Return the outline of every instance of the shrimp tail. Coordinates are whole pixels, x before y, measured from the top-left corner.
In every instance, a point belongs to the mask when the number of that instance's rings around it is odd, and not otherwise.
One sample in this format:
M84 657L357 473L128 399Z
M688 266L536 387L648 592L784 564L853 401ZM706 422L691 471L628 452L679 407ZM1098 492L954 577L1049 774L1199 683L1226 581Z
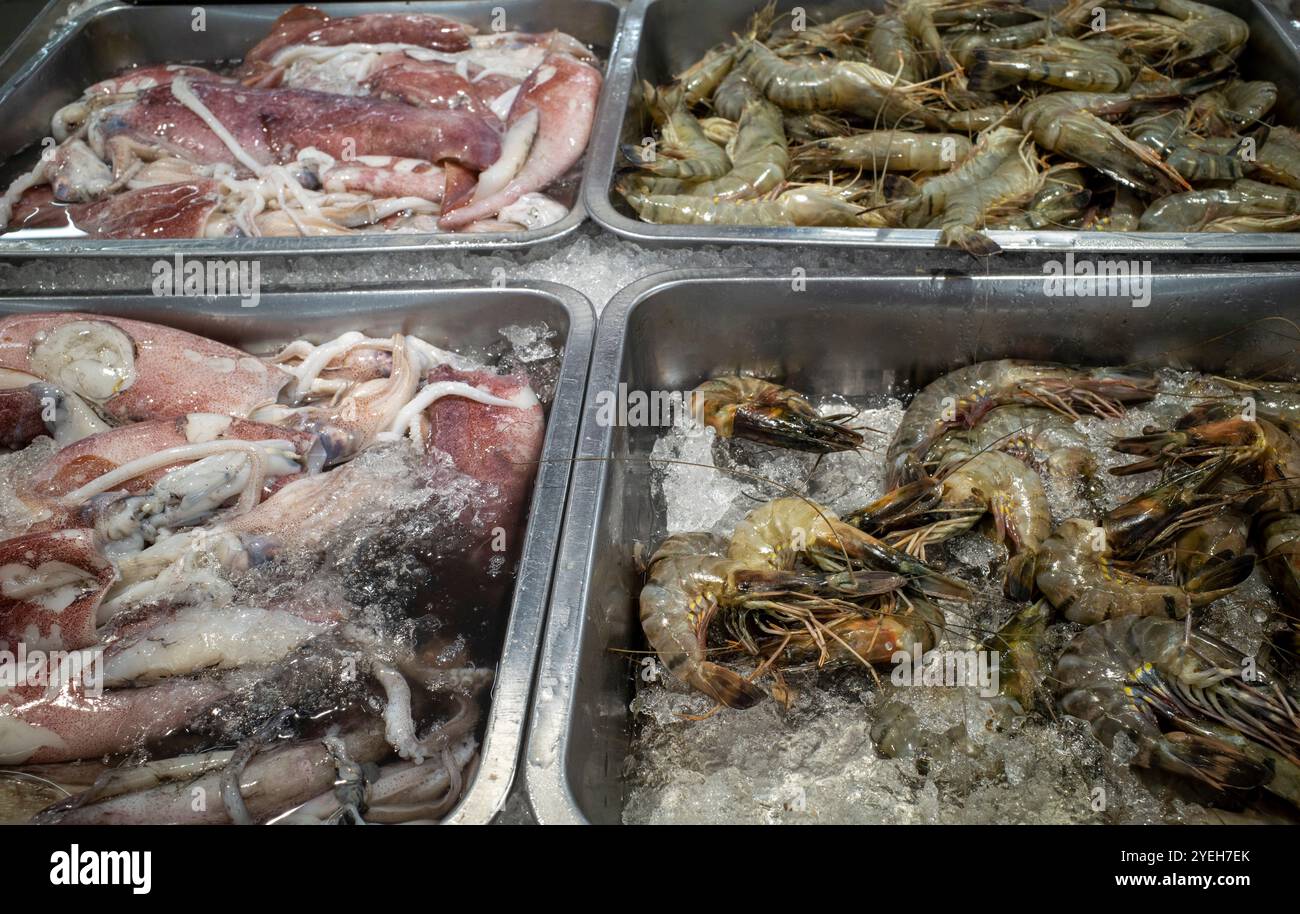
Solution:
M827 549L823 557L835 560L840 549L850 560L870 562L882 566L905 576L910 586L930 597L967 601L972 597L970 589L964 582L937 571L918 559L846 523L837 522L833 525L837 536L837 549Z
M712 662L702 661L692 671L689 678L690 684L726 707L741 710L750 708L767 697L766 693L759 687L735 672Z
M1023 73L1019 68L1007 66L1005 54L999 49L980 48L974 51L971 63L966 72L968 88L978 92L999 90L1014 85L1023 78Z
M976 257L987 257L1001 253L1002 249L998 244L975 228L968 226L953 226L944 229L941 234L940 242L944 247L956 248Z
M919 518L934 507L936 485L934 479L925 472L923 468L917 468L922 478L897 486L876 500L845 516L845 522L878 536L882 530Z
M621 151L623 156L630 164L643 169L651 170L654 165L654 159L650 158L642 147L635 144L626 143L621 145Z
M1198 596L1198 600L1210 601L1226 594L1240 586L1251 574L1255 566L1255 556L1247 554L1220 561L1208 562L1205 567L1183 584L1183 589Z
M1269 773L1266 766L1247 757L1233 746L1212 738L1192 733L1177 732L1169 734L1160 742L1152 760L1154 766L1172 773L1197 779L1217 790L1246 790L1256 788L1269 779Z
M1004 584L1004 592L1009 599L1020 602L1033 600L1036 592L1037 554L1030 551L1022 551L1010 557L1005 567Z

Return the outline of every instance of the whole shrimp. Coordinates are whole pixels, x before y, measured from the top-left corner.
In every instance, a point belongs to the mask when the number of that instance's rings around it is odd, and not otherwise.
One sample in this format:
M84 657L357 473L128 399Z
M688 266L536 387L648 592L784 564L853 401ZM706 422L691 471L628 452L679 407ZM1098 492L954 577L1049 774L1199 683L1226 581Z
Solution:
M1086 496L1095 498L1101 493L1096 479L1097 461L1085 435L1075 429L1073 420L1062 414L1043 407L1008 405L989 410L972 428L956 428L942 436L930 449L926 465L927 469L969 459L985 451L996 450L1011 454L1064 487L1077 489Z
M1232 572L1202 583L1211 590L1189 590L1188 585L1158 584L1116 567L1103 529L1090 520L1075 518L1064 520L1044 543L1038 555L1036 583L1039 589L1058 611L1071 621L1089 626L1119 616L1133 615L1183 618L1194 608L1206 605L1232 591L1253 569L1253 560L1243 556L1244 562L1234 563Z
M1000 252L1001 248L981 231L995 212L1005 207L1015 209L1029 203L1042 188L1043 174L1037 162L1027 150L1021 150L1006 157L988 178L948 197L938 221L941 230L940 244L961 249L975 256L987 256Z
M1128 113L1135 101L1134 96L1117 93L1059 92L1040 96L1026 104L1021 114L1021 126L1040 147L1094 167L1118 181L1148 193L1166 194L1190 189L1188 183L1151 149L1132 140L1100 116L1115 117Z
M1128 616L1096 624L1075 636L1056 665L1057 694L1062 710L1089 723L1094 735L1109 748L1122 734L1137 747L1129 765L1162 770L1198 781L1220 791L1240 797L1243 790L1263 789L1300 806L1300 703L1293 691L1263 668L1253 669L1241 652L1206 634L1168 619Z
M1188 111L1190 123L1197 133L1212 137L1231 137L1254 128L1273 108L1277 101L1278 91L1276 84L1268 81L1253 81L1233 80L1220 88L1206 92L1194 99Z
M1101 416L1122 416L1123 404L1146 401L1156 394L1156 382L1153 375L1107 368L1082 369L1058 364L1015 360L981 361L944 375L922 389L911 401L886 455L887 471L886 485L891 488L916 478L917 469L924 464L931 447L942 435L954 429L974 427L992 408L1013 404L1044 407L1076 420L1079 408Z
M944 614L938 606L923 598L911 597L906 608L869 614L847 612L823 622L820 628L773 635L758 644L758 654L769 656L776 652L775 668L781 672L798 672L835 669L870 664L889 664L898 652L911 654L918 645L923 652L933 649L945 628Z
M1096 6L1095 0L1070 0L1064 6L1049 15L989 30L976 29L963 32L952 37L950 43L952 54L964 67L971 67L977 51L983 49L1016 49L1025 48L1045 40L1052 35L1068 35L1074 33L1094 15L1092 11Z
M909 579L897 573L835 570L830 576L795 571L796 562L810 552L798 538L801 531L772 522L783 506L768 511L757 509L736 528L743 546L706 533L677 533L664 541L651 559L647 582L640 594L640 622L648 641L671 674L726 706L739 709L750 707L766 696L761 688L733 671L705 658L708 629L717 613L730 616L751 612L788 614L808 619L807 604L796 599L799 594L811 597L811 606L823 606L817 594L860 597L886 593L903 585ZM791 538L780 542L764 542L763 537L790 533ZM917 565L904 557L904 564L914 571Z
M855 133L851 135L821 138L793 150L792 160L796 166L820 172L839 167L878 173L896 170L934 172L944 171L966 157L972 148L969 139L959 134L914 133L882 130Z
M843 61L801 63L784 60L760 43L750 41L742 44L737 62L757 88L772 102L784 109L797 112L838 111L868 118L883 118L891 124L911 120L932 129L944 129L944 121L941 115L924 107L909 86L898 83L893 75L859 62Z
M948 464L938 475L901 486L871 504L847 516L846 521L878 534L888 532L892 541L915 548L943 541L971 530L984 518L992 520L993 540L1006 543L1011 554L1005 573L1006 591L1013 600L1030 599L1035 585L1035 555L1051 532L1051 514L1046 492L1037 473L1013 456L999 451L987 451L962 461Z
M732 169L731 160L723 148L709 139L685 102L684 93L680 85L658 90L647 84L643 90L647 107L661 132L661 139L655 150L654 156L648 160L636 146L625 147L625 154L641 168L658 176L693 181L702 181L721 177Z
M785 57L822 55L841 60L869 61L870 56L864 40L876 16L872 10L855 10L824 23L808 25L798 31L791 31L772 44L773 50Z
M1191 135L1188 129L1187 112L1171 111L1139 120L1129 127L1128 134L1134 140L1152 149L1164 157L1166 163L1188 181L1201 182L1239 179L1245 175L1245 162L1239 153L1241 142L1238 138L1201 138Z
M1120 5L1131 9L1160 14L1161 20L1147 20L1164 27L1168 35L1168 44L1162 62L1177 72L1216 72L1230 67L1249 39L1250 31L1244 20L1222 9L1190 0L1121 0Z
M691 107L710 98L735 65L738 47L735 43L712 48L703 57L675 77L675 83L681 86L686 104ZM769 2L755 13L748 23L745 36L750 40L763 40L769 36L776 18L775 2Z
M1130 86L1135 74L1119 57L1097 49L1094 42L1086 43L1058 37L1053 43L1020 49L988 48L975 50L968 72L969 86L974 91L1001 90L1027 81L1036 82L1071 91L1096 92L1122 92Z
M731 375L713 378L699 385L692 393L692 401L703 422L724 438L742 438L776 446L818 453L829 453L857 449L863 442L861 434L845 426L842 417L823 418L807 399L798 392L759 378Z
M915 196L907 203L905 219L907 225L915 227L924 225L943 211L949 198L975 186L995 173L1001 164L1018 150L1023 143L1024 135L1018 130L1008 127L997 127L980 134L974 147L956 165L946 172L932 177L921 184Z
M632 185L620 183L615 186L636 213L647 222L670 225L803 226L848 227L862 226L865 208L835 197L815 187L795 188L780 192L775 197L758 200L739 200L719 199L688 194L651 194L634 189Z
M1242 178L1228 187L1205 188L1165 196L1152 203L1142 215L1140 225L1141 231L1164 232L1216 231L1221 232L1266 232L1289 231L1300 226L1300 192Z
M1176 428L1169 430L1148 429L1145 434L1119 439L1113 446L1122 453L1146 456L1144 460L1111 471L1122 475L1189 462L1216 461L1233 470L1255 486L1241 494L1256 508L1290 511L1300 510L1300 442L1277 424L1259 415L1249 418L1241 416L1239 404L1220 401L1198 406L1179 420Z
M758 198L783 185L789 165L789 151L785 140L783 119L780 111L767 101L757 100L747 106L740 120L736 140L731 153L732 168L721 177L701 182L661 178L638 177L631 184L623 183L629 192L653 196L691 195L717 201L726 201Z
M719 607L738 599L739 587L734 577L744 567L723 557L724 549L720 539L706 534L680 534L667 538L651 559L648 578L639 598L641 626L651 646L671 674L729 708L748 708L767 696L763 690L734 671L706 659L705 639L709 619Z
M804 498L790 497L773 500L751 511L734 529L727 557L751 567L778 571L791 569L798 558L831 572L868 566L905 576L910 587L930 596L954 599L968 599L970 591L964 583L936 571L923 562L844 522L830 509Z

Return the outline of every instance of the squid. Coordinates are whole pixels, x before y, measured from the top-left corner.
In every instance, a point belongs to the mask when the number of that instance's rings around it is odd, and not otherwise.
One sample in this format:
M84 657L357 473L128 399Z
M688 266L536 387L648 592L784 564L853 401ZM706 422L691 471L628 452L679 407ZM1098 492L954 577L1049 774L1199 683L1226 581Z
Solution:
M353 569L357 531L380 530L403 511L433 524L433 551L456 577L470 564L481 570L475 598L488 606L511 585L499 541L518 543L545 430L545 412L526 375L503 372L410 335L372 336L354 331L322 342L299 340L261 357L161 324L81 313L29 313L0 319L0 367L14 403L0 414L16 447L59 429L65 437L35 469L7 481L15 506L0 544L0 650L45 651L48 676L40 683L0 684L0 760L17 778L58 785L73 796L39 813L37 822L427 821L446 815L472 780L477 757L478 697L491 681L491 669L472 665L465 642L428 630L418 637L398 636L392 619L377 617L330 573L286 591L270 586L281 560ZM195 788L219 799L205 811L179 808ZM70 657L93 660L94 678L66 676ZM147 757L138 767L97 768L96 758ZM76 422L58 420L74 400L91 430L75 435ZM37 414L32 397L51 390L59 396Z
M151 65L100 81L55 114L50 129L59 143L0 197L0 228L31 238L80 236L150 240L231 236L315 236L367 231L513 231L543 227L564 217L568 207L545 194L579 162L590 135L602 75L590 50L565 32L480 34L466 24L430 14L373 14L336 19L308 6L287 10L237 69L224 73L189 65Z

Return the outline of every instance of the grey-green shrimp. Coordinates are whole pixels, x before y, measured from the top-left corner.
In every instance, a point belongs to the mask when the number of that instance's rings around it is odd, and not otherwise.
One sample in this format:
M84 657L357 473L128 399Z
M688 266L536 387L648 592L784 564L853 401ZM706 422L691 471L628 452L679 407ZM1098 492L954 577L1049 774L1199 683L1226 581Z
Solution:
M1165 196L1152 203L1141 216L1140 230L1153 232L1266 232L1289 231L1300 227L1300 191L1275 186L1243 178L1226 187L1203 188Z
M836 168L856 169L872 173L899 170L908 171L941 172L965 158L971 148L970 140L961 135L879 130L859 132L848 136L823 138L796 148L791 158L798 169L824 171Z
M643 90L647 107L660 131L660 141L655 145L653 156L646 156L636 147L627 147L626 154L642 169L658 176L689 181L703 181L721 177L731 171L732 163L724 148L709 139L699 122L690 111L680 85L657 90L647 83Z
M940 114L923 106L922 100L910 86L898 83L893 75L856 61L796 62L783 59L759 42L750 41L742 45L737 61L757 88L773 103L788 111L803 112L843 112L867 118L881 118L891 125L911 120L932 129L944 129L944 120Z

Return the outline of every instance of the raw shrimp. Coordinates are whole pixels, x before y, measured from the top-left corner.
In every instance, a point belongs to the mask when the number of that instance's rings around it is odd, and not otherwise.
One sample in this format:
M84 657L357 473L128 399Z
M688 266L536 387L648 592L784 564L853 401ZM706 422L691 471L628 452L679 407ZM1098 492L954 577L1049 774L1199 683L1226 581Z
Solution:
M657 90L647 84L644 89L648 107L661 130L662 138L655 148L653 157L647 161L636 147L626 147L627 153L640 168L662 177L699 181L718 178L731 170L731 161L725 150L707 137L699 123L689 110L680 87Z
M1016 613L994 634L983 642L982 649L998 652L999 658L1000 697L1015 700L1022 712L1027 713L1039 708L1051 708L1051 695L1047 685L1047 673L1040 658L1046 635L1047 625L1052 621L1053 609L1048 601L1040 600Z
M670 225L722 225L854 227L861 225L865 208L844 201L816 188L794 188L779 193L774 199L754 200L728 200L686 194L672 195L649 194L625 188L620 184L620 191L637 214L647 222Z
M1189 589L1203 589L1203 577L1216 573L1225 563L1233 562L1248 552L1249 518L1233 508L1226 508L1208 519L1192 526L1179 536L1174 547L1176 578L1180 585Z
M1258 151L1255 160L1251 165L1251 174L1266 181L1294 189L1300 189L1300 133L1290 128L1279 126L1270 127L1268 136Z
M1021 49L986 48L974 51L973 60L968 70L969 85L972 90L983 91L1004 89L1028 80L1071 91L1094 92L1122 92L1128 88L1134 77L1133 71L1116 56L1097 50L1094 42L1080 42L1058 38L1054 43Z
M923 598L911 597L906 607L898 607L893 611L864 615L848 612L826 621L812 631L796 631L787 635L777 635L758 645L758 654L768 656L774 648L779 651L774 667L782 672L801 672L813 670L828 670L870 664L889 664L898 652L911 655L918 646L922 652L933 649L945 629L945 616L938 606Z
M887 72L896 73L901 83L916 83L924 78L924 65L907 29L895 14L877 18L870 30L869 45L872 57L876 65Z
M1007 156L988 178L955 194L950 194L937 223L941 230L940 244L958 248L976 256L985 256L1000 252L1001 248L981 231L995 213L1005 208L1016 209L1028 204L1043 186L1043 173L1036 162L1024 150Z
M1167 619L1129 616L1096 624L1076 636L1057 663L1055 674L1061 709L1087 722L1103 745L1111 748L1122 734L1137 747L1129 765L1159 769L1197 780L1219 791L1239 796L1242 790L1262 788L1300 806L1300 706L1294 693L1262 667L1249 674L1248 657L1202 632Z
M1131 138L1161 154L1167 163L1185 179L1192 182L1242 179L1245 173L1245 163L1240 153L1241 141L1235 138L1202 139L1188 134L1186 114L1177 110L1137 121L1128 131Z
M799 112L820 112L839 111L869 118L883 118L891 124L910 119L932 129L944 129L943 116L926 108L912 96L907 86L897 84L892 75L858 62L847 61L796 63L784 60L760 43L751 41L742 45L736 62L769 100L787 110Z
M1255 522L1254 535L1260 551L1260 561L1268 575L1278 596L1283 612L1293 625L1300 624L1300 515L1291 513L1271 512L1258 517Z
M1183 586L1154 583L1115 566L1103 529L1090 520L1075 518L1063 521L1045 542L1038 556L1036 583L1045 597L1070 621L1091 625L1113 617L1129 615L1183 618L1194 608L1206 605L1231 592L1250 572L1254 562L1245 556L1234 572L1204 583L1212 590L1190 590Z
M1129 95L1114 93L1060 92L1037 97L1024 107L1020 126L1043 148L1089 165L1123 183L1149 193L1171 193L1188 189L1187 183L1152 150L1128 138L1122 131L1099 116L1116 116L1129 112L1135 100Z
M706 658L707 629L717 613L741 612L752 600L760 610L780 603L783 593L830 588L820 576L793 573L795 551L763 554L730 546L723 539L706 533L675 534L664 541L651 559L648 578L639 598L641 626L652 648L671 674L728 707L741 709L750 707L767 696L761 688L737 673ZM896 575L888 574L871 578L859 576L852 580L860 593L894 589L904 580Z
M1097 462L1085 435L1075 429L1070 417L1043 407L1008 405L989 410L971 429L959 428L948 432L931 447L926 467L942 467L951 462L966 460L989 449L1003 451L1024 461L1065 487L1079 489L1084 495L1098 495L1096 478Z
M1221 401L1199 406L1179 420L1175 429L1165 431L1149 428L1144 435L1121 438L1114 447L1122 453L1146 456L1145 460L1112 470L1119 476L1184 462L1214 461L1232 469L1260 488L1244 492L1256 508L1269 508L1290 511L1300 510L1300 442L1278 425L1263 416L1243 417L1239 404Z
M1019 131L1009 127L996 127L981 134L968 154L946 173L931 177L920 185L916 195L906 206L906 224L914 227L923 225L943 212L949 198L975 187L995 173L1000 165L1021 147L1025 136Z
M789 154L784 135L784 123L779 109L765 101L759 99L745 108L731 155L732 169L715 180L697 182L660 178L639 177L621 184L625 191L654 197L688 195L718 202L758 198L777 189L784 183L789 165Z
M916 470L925 462L930 448L941 435L953 429L974 427L992 408L1010 404L1045 407L1077 420L1076 408L1111 417L1123 415L1123 404L1149 400L1156 392L1156 380L1149 374L1102 368L1078 369L1058 364L1008 360L975 363L942 376L925 387L913 398L887 452L888 475L885 483L891 488L915 478Z
M1070 164L1051 167L1044 173L1042 187L1027 207L1023 216L1011 219L1007 227L1038 229L1078 225L1083 219L1092 197L1091 191L1087 186L1083 168Z
M1046 493L1038 474L1015 457L999 451L986 451L946 466L939 475L902 486L847 517L846 521L877 533L890 532L892 541L921 549L928 544L940 542L969 531L986 516L992 519L995 541L1005 542L1011 554L1006 570L1007 594L1017 600L1028 599L1033 593L1035 556L1051 531L1051 515Z
M789 571L797 558L803 558L830 572L866 565L904 575L912 587L927 595L955 599L969 598L969 588L963 583L934 570L924 563L844 522L832 511L807 499L790 497L775 499L750 512L734 530L727 556L750 567Z
M935 172L944 171L965 158L972 148L969 140L957 134L912 133L900 131L864 131L847 136L822 138L793 150L793 162L806 170L823 171L838 167L856 169L877 173L895 170Z
M1151 204L1141 216L1140 229L1144 231L1163 232L1214 231L1227 232L1265 232L1288 231L1300 226L1300 191L1274 186L1243 178L1225 188L1219 187L1193 190L1162 197Z
M715 377L698 386L692 393L692 402L703 422L724 438L738 437L773 445L818 453L829 453L856 449L862 445L862 435L842 424L845 417L823 418L805 397L798 392L758 378L734 376Z

